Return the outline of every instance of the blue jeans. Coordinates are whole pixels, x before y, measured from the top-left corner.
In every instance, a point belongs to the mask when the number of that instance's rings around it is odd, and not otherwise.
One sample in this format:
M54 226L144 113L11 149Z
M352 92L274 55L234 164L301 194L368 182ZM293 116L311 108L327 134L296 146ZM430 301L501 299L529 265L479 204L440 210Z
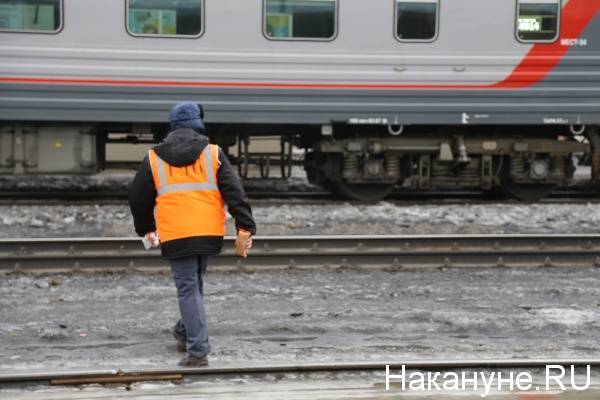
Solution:
M170 260L172 274L174 279L177 290L178 302L181 318L175 327L175 331L177 335L186 341L187 353L195 357L201 357L205 356L210 352L210 348L207 328L207 324L203 299L203 276L207 269L208 256L194 256Z

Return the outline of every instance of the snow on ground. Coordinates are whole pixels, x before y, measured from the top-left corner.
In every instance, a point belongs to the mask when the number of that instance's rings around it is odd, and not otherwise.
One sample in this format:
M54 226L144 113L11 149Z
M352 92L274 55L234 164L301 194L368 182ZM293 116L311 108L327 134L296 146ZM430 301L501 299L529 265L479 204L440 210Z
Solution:
M393 361L417 359L547 358L600 358L600 343L596 334L600 328L600 288L597 269L557 269L516 269L448 270L401 272L314 272L275 272L248 274L207 273L205 289L213 363L275 363L346 361ZM80 367L108 368L127 366L157 367L175 366L179 358L170 330L178 316L174 285L169 274L107 274L103 275L60 275L58 285L42 284L58 277L4 276L0 283L0 372L43 368L68 369Z
M467 233L597 233L600 220L600 207L596 204L496 204L406 205L384 202L372 205L364 205L341 202L332 202L327 204L309 205L273 205L255 204L253 209L260 235L303 235L310 234L323 235L346 234L444 234ZM49 237L100 236L135 236L128 206L124 205L96 205L0 206L0 237ZM228 233L233 234L233 223L229 220Z

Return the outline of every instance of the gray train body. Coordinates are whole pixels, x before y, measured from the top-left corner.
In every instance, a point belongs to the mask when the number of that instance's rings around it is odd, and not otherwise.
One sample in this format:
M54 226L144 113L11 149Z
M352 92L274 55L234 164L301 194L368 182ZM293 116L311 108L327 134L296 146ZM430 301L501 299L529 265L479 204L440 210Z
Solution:
M126 30L127 6L124 0L63 0L63 25L57 34L0 32L0 157L0 172L54 172L29 166L15 143L23 134L55 135L76 129L79 135L72 146L81 147L81 132L94 147L94 155L84 154L73 172L93 170L101 164L106 132L144 126L162 133L169 108L175 101L192 100L203 104L214 141L226 146L256 134L281 134L309 150L306 167L311 179L353 197L382 197L394 183L418 187L474 186L488 188L499 185L549 187L569 178L569 155L589 149L581 144L558 138L572 136L571 131L595 136L600 120L600 0L562 0L558 38L544 43L522 43L515 34L519 1L537 2L541 0L438 0L436 38L427 42L402 42L395 36L396 0L337 0L335 36L330 40L269 40L264 33L264 9L262 0L205 0L203 6L203 30L198 38L138 37ZM45 139L36 137L38 151Z

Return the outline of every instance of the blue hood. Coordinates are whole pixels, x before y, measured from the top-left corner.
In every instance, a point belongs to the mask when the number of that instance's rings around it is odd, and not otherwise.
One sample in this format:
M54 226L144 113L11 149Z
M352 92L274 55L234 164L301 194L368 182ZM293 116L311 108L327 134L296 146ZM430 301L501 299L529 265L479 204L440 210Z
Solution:
M171 110L169 118L171 127L172 130L184 128L193 130L200 134L204 134L205 130L204 124L202 120L203 116L203 111L202 107L195 103L191 102L180 102L175 104Z

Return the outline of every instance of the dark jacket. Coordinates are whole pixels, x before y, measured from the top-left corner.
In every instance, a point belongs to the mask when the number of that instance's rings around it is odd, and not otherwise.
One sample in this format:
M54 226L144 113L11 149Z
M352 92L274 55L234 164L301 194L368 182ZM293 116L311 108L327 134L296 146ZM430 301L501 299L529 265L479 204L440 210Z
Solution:
M157 194L147 154L129 188L129 202L134 221L135 229L139 236L143 236L147 233L156 231L156 223L154 217L154 210ZM223 199L227 205L229 213L233 216L237 229L243 229L255 234L256 228L248 200L241 183L225 154L219 148L219 157L220 165L217 172L217 183ZM162 143L153 148L160 158L170 165L177 167L193 164L199 158L200 154L209 143L208 138L195 132L191 129L176 129L170 133ZM171 259L196 255L212 255L217 254L221 251L223 244L223 237L217 236L200 236L174 240L161 244L161 251L164 258Z

